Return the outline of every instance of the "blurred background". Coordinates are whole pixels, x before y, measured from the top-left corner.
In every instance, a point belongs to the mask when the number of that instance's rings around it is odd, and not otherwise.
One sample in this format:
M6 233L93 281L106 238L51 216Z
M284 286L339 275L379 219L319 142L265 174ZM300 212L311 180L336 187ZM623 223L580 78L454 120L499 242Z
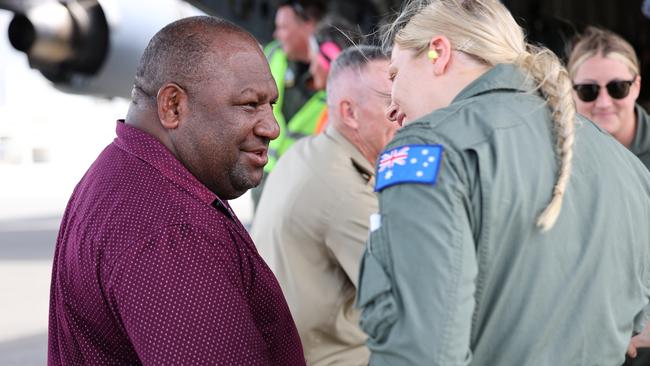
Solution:
M183 1L179 0L0 0L0 365L42 365L46 363L46 334L51 264L58 227L67 200L75 185L98 154L114 137L115 120L125 116L135 66L149 38L162 26L179 18L204 12L229 19L249 30L264 44L271 41L275 11L279 1L244 0ZM642 64L642 75L647 75L650 64L650 3L644 16L644 0L503 0L532 40L544 44L563 57L573 35L588 25L597 25L618 32L635 47ZM375 0L353 1L328 1L329 11L341 13L368 35L402 3L398 0ZM248 194L232 202L234 209L247 225L252 219L252 203ZM649 83L644 83L640 101L647 106L650 98Z

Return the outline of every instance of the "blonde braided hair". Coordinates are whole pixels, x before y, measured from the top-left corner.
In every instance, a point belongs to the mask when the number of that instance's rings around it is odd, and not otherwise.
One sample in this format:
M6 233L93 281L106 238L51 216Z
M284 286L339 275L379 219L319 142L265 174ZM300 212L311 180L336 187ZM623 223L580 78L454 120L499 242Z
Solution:
M428 50L430 40L436 35L445 35L449 40L454 50L461 51L490 66L505 63L515 64L528 73L545 99L552 112L557 159L559 166L557 177L550 202L538 217L536 224L544 232L553 227L559 216L565 192L571 175L575 129L575 107L571 93L571 83L568 73L556 55L546 48L533 46L525 41L523 32L504 5L497 0L414 0L407 3L396 19L383 29L383 45L387 50L394 43L399 45L401 49L412 49L418 55Z

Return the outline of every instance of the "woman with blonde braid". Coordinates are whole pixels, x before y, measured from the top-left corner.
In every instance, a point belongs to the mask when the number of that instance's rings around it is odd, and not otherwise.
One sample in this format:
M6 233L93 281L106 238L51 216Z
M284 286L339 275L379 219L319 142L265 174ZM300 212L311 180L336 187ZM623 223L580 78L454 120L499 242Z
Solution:
M371 217L371 231L359 278L358 305L362 308L361 327L368 334L372 365L589 365L622 365L632 333L642 329L643 310L650 300L650 176L642 163L607 133L575 113L568 73L551 51L529 45L510 13L498 0L410 1L387 29L384 43L392 48L390 77L393 81L389 117L403 126L377 162L376 189L379 193L380 213Z

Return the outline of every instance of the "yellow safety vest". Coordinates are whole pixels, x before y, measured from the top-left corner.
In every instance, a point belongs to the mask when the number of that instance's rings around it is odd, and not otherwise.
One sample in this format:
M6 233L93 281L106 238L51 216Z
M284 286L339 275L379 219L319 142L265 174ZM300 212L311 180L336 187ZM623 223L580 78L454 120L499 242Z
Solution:
M319 122L326 110L326 96L325 91L318 91L301 107L291 119L287 122L282 112L285 87L285 77L288 67L288 61L286 55L277 41L273 41L265 47L264 51L269 63L272 74L276 82L279 95L273 111L276 119L280 127L280 134L278 138L272 141L269 146L269 160L264 169L267 174L272 170L280 156L285 152L300 138L317 133L320 124Z

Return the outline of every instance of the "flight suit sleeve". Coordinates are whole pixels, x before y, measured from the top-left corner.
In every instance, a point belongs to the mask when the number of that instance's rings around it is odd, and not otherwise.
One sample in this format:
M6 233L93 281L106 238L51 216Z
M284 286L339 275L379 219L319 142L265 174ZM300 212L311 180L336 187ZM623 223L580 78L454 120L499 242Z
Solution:
M462 163L458 155L443 145L443 156L435 184L403 183L384 188L379 194L381 226L372 232L363 259L359 280L358 305L362 310L360 325L369 336L368 347L372 352L370 365L467 365L471 362L470 339L471 323L475 302L474 295L477 272L476 250L470 222L467 177L462 174ZM409 137L392 142L391 146L410 144L432 144L417 137Z

